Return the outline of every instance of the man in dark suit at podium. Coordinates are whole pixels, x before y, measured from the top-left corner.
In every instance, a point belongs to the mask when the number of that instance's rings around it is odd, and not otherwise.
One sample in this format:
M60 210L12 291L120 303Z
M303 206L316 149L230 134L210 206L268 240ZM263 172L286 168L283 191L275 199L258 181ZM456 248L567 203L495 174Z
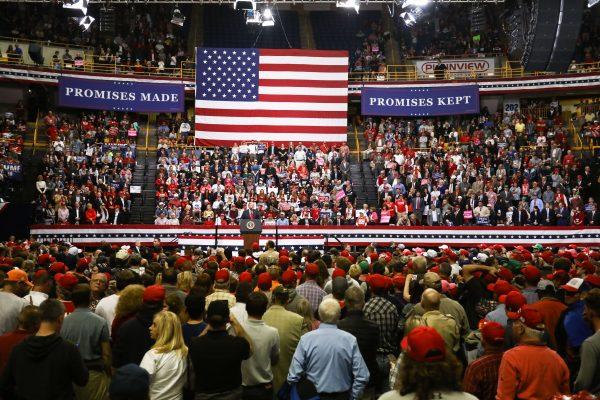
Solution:
M242 212L241 219L252 219L256 220L260 219L260 215L258 211L255 207L256 207L255 203L251 202L249 203L248 204L248 208Z

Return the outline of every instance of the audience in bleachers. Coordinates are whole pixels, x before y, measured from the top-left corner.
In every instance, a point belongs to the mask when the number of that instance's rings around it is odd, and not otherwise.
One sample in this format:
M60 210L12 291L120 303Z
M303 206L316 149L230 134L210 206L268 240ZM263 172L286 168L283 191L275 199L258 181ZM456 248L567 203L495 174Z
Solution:
M20 115L14 115L17 113L8 111L0 115L0 202L11 200L15 190L21 183L23 175L21 155L23 150L24 136L27 131L27 126Z
M44 157L42 170L35 184L38 193L36 205L36 220L41 223L50 224L91 224L102 223L119 224L128 222L131 204L129 190L136 163L136 148L135 139L139 131L138 124L130 114L110 114L106 112L88 113L78 117L54 114L50 111L44 118L44 128L48 137L48 150Z
M549 119L535 119L530 115L498 116L485 113L476 118L418 119L366 118L364 125L364 134L370 146L363 154L377 178L376 182L381 210L389 224L404 225L436 225L459 226L463 225L536 226L599 225L600 215L597 211L598 175L587 160L577 160L569 148L566 131L558 113Z

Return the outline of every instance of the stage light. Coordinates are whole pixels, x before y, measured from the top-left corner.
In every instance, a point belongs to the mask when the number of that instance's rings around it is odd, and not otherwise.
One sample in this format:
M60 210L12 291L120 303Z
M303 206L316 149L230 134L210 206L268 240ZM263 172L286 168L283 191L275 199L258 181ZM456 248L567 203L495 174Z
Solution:
M350 8L354 9L357 13L359 12L360 4L360 0L346 0L342 1L337 1L336 6L339 8Z
M179 26L183 26L186 18L181 12L178 8L175 8L172 16L171 23Z
M408 12L404 12L400 14L400 16L403 20L406 25L406 26L410 26L414 24L416 21L416 19L412 13Z
M261 18L262 22L262 26L265 27L274 26L274 20L272 12L269 8L265 8L262 13Z
M600 3L600 0L588 0L588 8L590 8L596 5L596 4Z
M256 2L253 0L235 0L234 5L234 9L237 10L256 10Z
M87 31L95 20L96 19L90 16L84 16L79 22L79 26L84 30L82 31Z
M262 22L260 11L248 10L246 12L246 23L249 24L261 24Z
M88 5L88 0L77 0L77 1L70 3L63 3L63 8L68 9L76 10L80 10L84 15L87 15Z
M432 1L430 0L405 0L403 4L403 8L412 7L423 7L427 5Z

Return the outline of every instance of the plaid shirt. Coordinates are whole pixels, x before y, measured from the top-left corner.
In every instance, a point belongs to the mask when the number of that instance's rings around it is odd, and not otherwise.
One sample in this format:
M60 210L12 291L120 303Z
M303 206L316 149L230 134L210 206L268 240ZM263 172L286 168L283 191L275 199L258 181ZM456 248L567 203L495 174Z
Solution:
M487 352L481 357L472 362L467 368L465 374L463 382L463 390L474 395L481 400L494 400L496 396L498 380L498 375L503 353L501 350L494 352Z
M324 297L327 293L313 280L307 280L306 282L300 285L296 288L296 292L300 295L307 299L310 304L313 312L316 312L320 304Z
M364 305L364 317L374 322L379 326L380 332L380 345L377 351L383 354L398 354L398 340L397 336L398 332L399 316L397 309L389 300L379 296L374 296Z
M236 297L227 290L220 289L216 289L213 293L207 296L205 300L205 308L208 309L209 304L213 301L224 300L228 301L229 308L233 307L236 303Z

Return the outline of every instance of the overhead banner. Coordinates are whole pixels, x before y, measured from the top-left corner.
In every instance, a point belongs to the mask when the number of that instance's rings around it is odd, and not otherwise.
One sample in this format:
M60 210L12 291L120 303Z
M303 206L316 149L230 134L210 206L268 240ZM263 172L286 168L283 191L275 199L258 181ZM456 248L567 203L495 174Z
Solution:
M477 85L461 85L463 86L441 87L398 88L386 88L366 87L361 90L361 109L362 115L397 116L434 116L468 114L474 114L479 112L479 90Z
M479 58L457 59L443 59L439 60L446 66L446 72L455 77L460 77L461 75L474 74L478 76L483 76L494 73L495 65L495 59L491 57L489 58ZM414 61L418 77L435 77L435 67L439 64L437 60L422 60L418 61Z
M106 110L144 112L184 112L184 85L167 83L146 83L114 80L86 79L63 77L59 77L59 105L63 107L85 108Z

